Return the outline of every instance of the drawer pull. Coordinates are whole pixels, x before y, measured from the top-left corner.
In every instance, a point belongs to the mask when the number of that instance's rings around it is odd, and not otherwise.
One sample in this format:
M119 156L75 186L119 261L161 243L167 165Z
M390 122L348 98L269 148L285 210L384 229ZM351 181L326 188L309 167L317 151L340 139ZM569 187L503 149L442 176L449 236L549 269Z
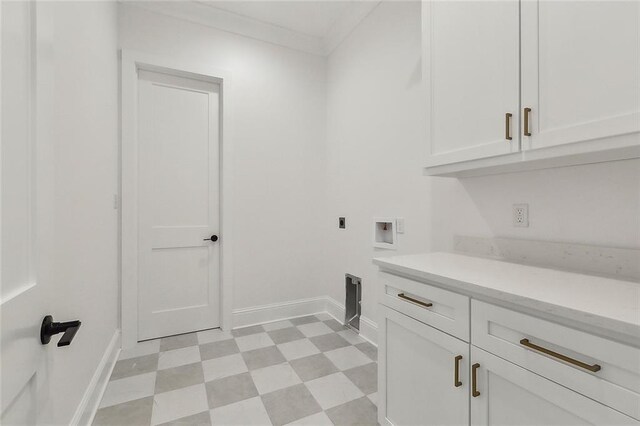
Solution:
M480 392L477 389L477 370L480 366L480 363L476 363L472 365L472 397L476 397L480 396Z
M459 367L460 361L463 357L459 355L455 357L454 362L454 387L458 387L462 386L462 382L459 379Z
M526 347L531 349L545 354L555 358L559 359L568 363L592 372L597 372L601 370L601 366L597 364L590 365L553 351L540 346L534 344L529 341L529 339L520 339L520 344Z
M527 107L528 108L524 108L524 135L526 136L530 136L532 135L529 127L530 125L530 116L532 109Z
M511 113L506 113L505 116L505 139L510 141L512 139L510 126L512 115Z
M396 296L403 299L418 305L425 307L431 307L434 305L431 303L423 302L405 295L404 293L400 293Z

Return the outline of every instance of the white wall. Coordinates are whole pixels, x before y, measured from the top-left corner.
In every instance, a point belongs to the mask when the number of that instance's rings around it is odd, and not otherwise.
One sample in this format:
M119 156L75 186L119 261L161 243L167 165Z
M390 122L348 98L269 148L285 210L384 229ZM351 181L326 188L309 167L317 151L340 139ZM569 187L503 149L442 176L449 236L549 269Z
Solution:
M371 264L372 257L427 251L452 250L453 235L509 237L624 247L640 248L640 160L625 161L465 179L423 177L421 166L425 143L425 95L420 73L420 2L383 1L328 58L328 158L328 216L326 222L329 238L327 279L329 295L342 303L344 296L344 273L351 273L363 278L363 315L375 320L376 302L375 286L377 268ZM407 233L400 235L398 252L372 249L372 219L376 216L405 217ZM513 203L530 203L530 228L513 228L510 208ZM347 230L337 230L337 216L347 216Z
M230 71L232 76L233 94L234 204L233 208L234 244L234 309L322 295L326 293L319 275L322 270L320 261L322 230L318 224L325 220L322 213L323 173L325 146L325 58L300 52L139 9L133 6L120 5L120 48L204 62L209 66Z
M47 400L42 408L42 421L51 424L69 424L102 357L118 326L117 211L113 209L113 194L117 193L118 97L117 20L116 4L111 2L63 2L52 5L54 15L53 64L53 104L55 109L53 119L54 187L52 229L51 262L53 269L45 284L49 294L47 304L56 321L81 319L82 325L70 347L56 348L57 336L47 347Z

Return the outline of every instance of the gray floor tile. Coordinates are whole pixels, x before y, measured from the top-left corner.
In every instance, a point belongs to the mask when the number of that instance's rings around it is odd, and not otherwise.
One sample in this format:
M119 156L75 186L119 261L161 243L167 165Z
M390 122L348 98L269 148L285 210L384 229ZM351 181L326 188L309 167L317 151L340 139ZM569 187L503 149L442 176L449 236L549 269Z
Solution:
M286 362L286 360L280 351L275 345L270 347L262 348L242 353L243 358L249 370L253 370L258 368L262 368L281 363Z
M366 396L326 410L326 413L331 420L336 425L344 426L357 425L361 426L368 425L378 425L377 418L377 408Z
M176 420L161 424L160 426L211 426L211 417L209 411L205 411L200 413L182 418Z
M160 351L165 351L182 348L198 344L197 335L196 333L187 333L189 334L184 334L166 337L161 339L160 346Z
M210 408L216 408L253 397L258 396L258 392L250 373L243 373L233 376L227 377L209 382L205 384Z
M342 331L347 329L349 328L345 326L334 319L330 319L323 322L334 331Z
M322 411L320 406L303 383L263 395L262 396L263 403L271 420L274 425L283 425L308 416L318 412Z
M331 361L323 354L317 354L306 357L289 361L289 362L302 381L308 381L331 374L339 371Z
M140 374L152 372L157 370L158 364L159 354L156 353L139 357L131 358L116 362L110 380L115 380Z
M363 342L365 343L356 344L355 347L357 348L368 356L374 361L377 361L377 349L375 346L368 342Z
M322 352L330 351L338 348L345 347L350 345L347 341L336 333L322 335L309 338L313 344Z
M257 325L255 326L251 326L232 330L232 335L235 337L240 337L253 334L264 332L265 330L261 325Z
M120 426L125 425L132 426L136 426L140 425L149 426L151 419L153 400L152 396L104 408L97 410L93 423L94 426Z
M267 332L275 344L279 344L286 343L291 341L305 338L304 334L303 334L295 327L289 327L291 328L286 328Z
M343 372L363 393L367 395L372 393L377 392L377 363L373 362L372 363L350 369Z
M185 365L157 371L155 389L156 394L173 390L193 385L200 383L204 383L204 377L202 363L200 362Z
M307 316L290 319L291 323L295 325L300 325L319 321L319 319L313 315L309 315L311 316Z
M200 353L202 361L221 357L240 352L235 339L229 339L200 345Z

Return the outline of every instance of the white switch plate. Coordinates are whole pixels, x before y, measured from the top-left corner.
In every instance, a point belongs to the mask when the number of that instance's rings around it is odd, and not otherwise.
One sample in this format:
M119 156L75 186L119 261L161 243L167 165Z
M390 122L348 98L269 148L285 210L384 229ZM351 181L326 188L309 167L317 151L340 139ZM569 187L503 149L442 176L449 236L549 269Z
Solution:
M404 219L402 218L397 218L396 221L396 232L401 234L404 233L405 226Z
M529 227L529 208L528 204L514 204L512 212L513 214L513 225L516 227Z

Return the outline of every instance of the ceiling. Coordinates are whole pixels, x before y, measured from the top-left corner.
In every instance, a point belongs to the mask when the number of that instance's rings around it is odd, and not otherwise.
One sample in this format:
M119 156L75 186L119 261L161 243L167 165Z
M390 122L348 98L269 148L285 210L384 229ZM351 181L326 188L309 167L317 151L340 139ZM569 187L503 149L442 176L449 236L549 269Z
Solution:
M156 12L272 43L320 55L327 55L337 47L366 16L379 4L380 0L231 0L134 1L120 0Z

